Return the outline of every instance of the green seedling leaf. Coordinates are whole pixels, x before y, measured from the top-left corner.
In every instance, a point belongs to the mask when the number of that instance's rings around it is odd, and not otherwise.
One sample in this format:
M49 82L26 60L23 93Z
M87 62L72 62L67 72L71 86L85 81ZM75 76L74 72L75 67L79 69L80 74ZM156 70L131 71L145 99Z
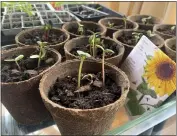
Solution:
M172 30L174 30L176 26L172 26L171 29Z
M4 61L8 62L12 62L16 60L14 59L5 59Z
M142 18L141 20L144 24L146 22L146 18Z
M92 80L94 76L91 74L86 74L88 75L84 75L82 79L89 79L90 78Z
M83 56L87 57L91 57L92 56L88 53L86 53L82 51L78 50L77 52L79 55L79 56L83 57Z
M100 40L101 42L100 38L95 38L95 44L100 44Z
M38 46L39 45L42 45L42 42L41 41L37 41Z
M148 30L147 33L148 36L151 37L155 36L157 34L153 34L151 30Z
M39 55L31 55L30 58L34 59L35 58L39 58Z
M108 26L112 28L114 25L114 23L112 23L108 22Z
M108 53L114 54L115 52L114 51L110 49L106 49L105 52Z
M147 18L147 19L151 19L153 17L150 16L148 17Z
M24 58L24 55L20 55L16 57L15 60L16 61L18 61Z
M104 48L102 46L98 45L95 46L99 48L103 51L104 51Z

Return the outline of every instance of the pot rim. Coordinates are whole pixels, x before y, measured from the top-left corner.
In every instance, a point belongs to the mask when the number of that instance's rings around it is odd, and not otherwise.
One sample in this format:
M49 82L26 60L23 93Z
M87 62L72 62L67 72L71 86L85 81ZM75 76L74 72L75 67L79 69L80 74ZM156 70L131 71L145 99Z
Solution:
M32 45L26 45L25 43L21 43L19 40L19 38L20 36L25 34L26 32L30 32L36 30L41 30L44 28L40 27L35 27L37 28L32 28L24 30L17 34L15 37L16 44L22 45L25 46L34 46ZM63 44L69 40L70 39L70 35L64 30L59 28L53 27L52 30L55 30L63 32L67 37L64 41L53 45L48 45L51 47L55 47Z
M169 46L169 42L171 41L175 41L175 46L176 44L176 37L175 37L165 40L165 47L167 48L172 52L176 54L176 51L172 50Z
M108 29L115 30L119 30L119 29L111 28L104 25L101 23L105 20L108 20L115 19L119 21L124 19L123 18L117 17L106 17L101 19L97 22L101 25L102 25ZM131 28L136 30L137 29L138 29L139 26L138 23L134 22L131 20L127 18L127 22L128 21L135 25L135 28ZM122 29L120 29L120 30L121 30ZM127 28L127 30L128 30L128 29Z
M114 40L108 37L102 36L101 38L108 40L109 40L116 43L117 45L118 43L119 50L118 54L112 57L104 59L107 60L109 60L120 56L124 54L125 49L123 45L120 44ZM89 38L89 36L80 36L82 37L77 37L70 40L65 43L64 47L64 51L68 54L72 56L73 57L78 58L80 57L76 56L68 51L66 47L67 46L71 44L73 40L77 40L87 38ZM100 59L96 59L92 58L95 60L102 60Z
M35 79L36 79L41 76L56 65L56 64L61 62L61 54L54 49L48 48L50 49L46 49L56 54L58 58L58 60L51 66L37 75L37 76L32 77L27 80L16 82L6 82L8 83L4 82L1 82L1 85L17 85L29 82ZM6 53L8 53L12 51L19 50L27 49L30 48L35 49L38 47L32 46L23 46L25 47L20 47L14 48L7 50L2 51L1 56Z
M73 21L71 22L67 22L62 26L62 30L65 30L68 34L78 37L82 36L83 35L78 35L70 32L66 30L66 26L71 25L71 24L79 22L85 24L94 24L101 27L103 29L103 33L102 31L100 35L104 35L105 34L107 30L106 27L105 27L102 25L101 25L98 23L91 21Z
M129 30L123 29L125 30L120 30L115 32L114 34L113 32L113 39L119 43L124 45L125 46L126 46L133 49L135 46L131 46L127 44L121 42L116 39L119 37L115 36L120 33L127 32L134 32L132 31L139 32L146 32L143 30ZM163 41L163 44L161 44L158 46L156 47L161 48L162 48L164 44L165 40L164 42L164 39L157 34L155 34L156 38L160 39L159 40Z
M153 18L158 20L159 22L160 23L150 24L146 24L135 22L140 25L151 26L153 26L157 24L161 24L162 23L162 19L159 18L151 15L143 14L134 14L136 15L131 15L127 17L129 19L133 21L134 22L136 21L134 21L130 18L135 17L141 16L139 17L144 16L151 16Z
M164 33L157 30L158 29L162 26L175 26L175 24L156 24L155 26L154 24L153 31L164 36L175 37L177 36L166 34L164 34Z
M108 105L97 108L89 109L81 109L67 108L63 106L56 103L55 103L48 98L45 94L43 90L43 82L47 79L48 75L51 76L49 72L44 75L40 81L39 88L41 96L43 100L44 101L48 103L54 108L58 108L62 109L66 111L70 111L78 113L79 112L90 112L98 110L101 110L105 108L110 107L116 103L120 102L125 96L126 98L126 96L129 91L130 83L127 76L122 70L115 66L105 62L105 66L106 65L117 71L122 74L122 75L127 83L127 87L123 89L125 89L125 90L124 94L121 94L120 98L114 102L109 104ZM71 60L67 60L66 62L57 64L54 69L51 70L57 69L57 67L59 67L63 65L67 65L69 63L81 62L79 61L81 60L75 59ZM86 60L83 62L89 62L98 63L102 63L98 61ZM54 76L56 76L55 74Z

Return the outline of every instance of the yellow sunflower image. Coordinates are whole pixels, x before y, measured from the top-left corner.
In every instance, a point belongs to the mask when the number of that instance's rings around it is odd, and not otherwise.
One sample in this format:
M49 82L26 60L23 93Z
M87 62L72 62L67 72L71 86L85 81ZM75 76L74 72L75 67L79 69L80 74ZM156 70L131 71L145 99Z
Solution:
M145 72L143 76L147 81L149 86L152 87L154 87L154 91L160 96L164 96L166 94L170 95L171 94L176 90L176 63L173 61L161 51L159 50L157 51L156 51L152 57L146 61L146 64L144 68Z

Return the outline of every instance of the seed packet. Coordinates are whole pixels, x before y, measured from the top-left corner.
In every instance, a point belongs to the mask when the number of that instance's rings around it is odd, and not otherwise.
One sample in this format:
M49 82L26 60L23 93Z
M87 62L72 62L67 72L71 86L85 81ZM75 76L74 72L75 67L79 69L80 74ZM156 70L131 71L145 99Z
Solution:
M144 112L151 111L161 105L176 89L176 63L171 59L156 46L145 36L142 36L142 37L121 66L121 68L127 75L129 79L130 83L130 90L129 92L127 101L126 106L129 112L132 116L140 115L144 113Z

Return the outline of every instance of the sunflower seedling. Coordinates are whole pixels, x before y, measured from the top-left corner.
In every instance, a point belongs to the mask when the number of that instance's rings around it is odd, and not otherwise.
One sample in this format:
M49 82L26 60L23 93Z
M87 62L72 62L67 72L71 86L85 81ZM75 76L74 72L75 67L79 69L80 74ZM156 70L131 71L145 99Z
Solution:
M3 61L10 62L15 62L20 72L21 70L21 68L18 62L19 61L23 59L24 57L24 55L20 55L18 56L14 59L6 59Z
M134 38L136 42L137 43L141 37L142 37L143 33L133 32L132 35Z
M81 84L80 83L81 79L81 75L83 63L86 58L91 57L91 55L82 51L78 50L77 52L80 58L80 63L78 75L78 83L77 88L80 88Z
M114 28L114 23L110 23L110 21L108 21L108 27L112 28L113 26Z
M113 53L115 52L110 49L105 49L101 46L99 45L95 45L102 50L102 76L103 88L105 85L105 72L104 68L105 56L106 53L115 54Z
M149 37L151 37L155 36L154 32L153 34L151 30L149 30L146 32Z
M96 45L96 44L100 44L100 40L99 36L101 36L99 34L100 32L95 33L89 30L92 34L89 38L90 49L90 53L94 58L96 55L96 50L97 52Z
M83 25L78 22L77 21L78 27L78 33L81 35L85 34L84 33L84 25Z
M141 20L143 24L148 24L150 20L152 17L150 16L146 18L142 18Z
M43 28L44 32L44 35L45 41L48 41L50 31L52 28L52 24L50 22L49 24L45 24Z
M36 43L38 43L40 50L39 51L39 55L31 55L30 58L34 59L38 58L38 69L40 66L41 60L45 58L46 54L46 52L47 42L43 42L39 41Z

